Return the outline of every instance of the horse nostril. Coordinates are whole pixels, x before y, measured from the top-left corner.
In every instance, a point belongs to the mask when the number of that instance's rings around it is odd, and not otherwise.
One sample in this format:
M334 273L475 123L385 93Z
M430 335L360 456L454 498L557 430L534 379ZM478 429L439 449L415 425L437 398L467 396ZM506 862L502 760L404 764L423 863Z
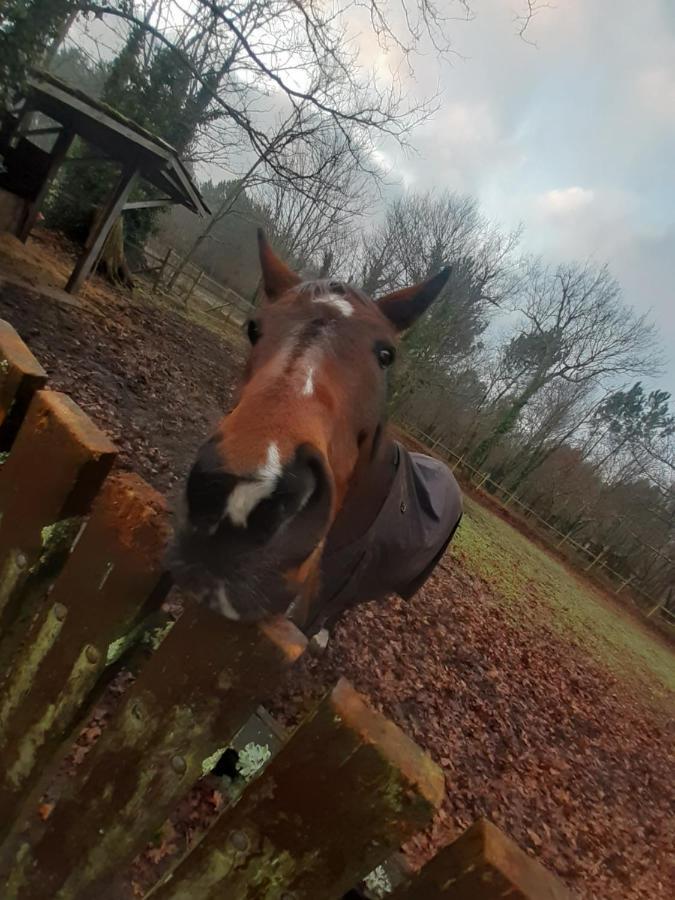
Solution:
M218 525L222 517L226 500L237 479L222 470L222 465L213 445L209 443L201 449L188 477L186 491L189 521L196 527L208 530Z
M316 450L308 445L301 445L297 450L293 458L282 470L274 486L273 490L250 510L248 525L250 530L263 540L267 539L283 525L302 513L305 519L305 510L314 506L316 499L325 493L326 478L322 458Z
M258 535L262 543L274 535L278 551L290 565L300 565L310 555L324 535L328 525L332 499L332 484L326 463L321 453L306 443L298 447L292 460L284 469L274 493L253 512L249 525Z
M325 463L321 454L310 445L306 444L298 448L291 468L296 480L296 490L299 500L299 507L303 508L319 497L324 490L326 485Z

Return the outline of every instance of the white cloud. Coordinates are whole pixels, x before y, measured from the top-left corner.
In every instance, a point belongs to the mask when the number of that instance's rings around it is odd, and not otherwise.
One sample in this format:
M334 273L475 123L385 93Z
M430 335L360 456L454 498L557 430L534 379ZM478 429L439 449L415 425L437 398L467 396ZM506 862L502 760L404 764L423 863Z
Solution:
M566 216L576 213L592 204L595 197L594 191L577 186L573 186L561 189L553 189L540 194L536 199L536 204L543 215Z
M478 194L487 177L503 170L516 167L522 162L522 151L513 140L487 101L448 101L434 118L414 131L411 142L416 152L408 157L404 167L397 166L397 171L405 172L408 184L412 183L420 189L441 186L464 192Z
M436 118L411 134L411 142L419 154L409 165L417 178L415 188L447 187L476 194L488 216L509 226L524 223L523 250L541 254L552 262L591 259L608 264L624 286L625 298L641 312L651 311L673 359L664 387L675 389L675 197L675 0L624 0L568 0L554 4L534 20L529 36L538 49L514 37L513 18L520 0L481 0L478 18L458 34L458 57L441 71L443 102ZM426 87L433 84L432 74L427 73Z
M634 192L601 186L585 187L572 186L554 189L530 196L529 204L521 198L520 209L525 226L528 244L536 252L542 253L553 261L594 258L599 262L612 262L618 250L634 238L644 218L644 205L639 195Z

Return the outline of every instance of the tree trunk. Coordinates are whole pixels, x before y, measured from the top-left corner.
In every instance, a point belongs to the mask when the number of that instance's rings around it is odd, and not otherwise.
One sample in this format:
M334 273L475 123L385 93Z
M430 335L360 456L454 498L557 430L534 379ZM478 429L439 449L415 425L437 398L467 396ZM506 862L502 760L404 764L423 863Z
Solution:
M563 442L558 442L546 448L541 445L530 453L527 457L524 464L520 469L516 468L511 474L507 482L509 489L513 492L517 491L526 479L542 465L555 452L563 445Z
M124 243L124 225L123 218L121 215L112 227L103 248L96 268L113 284L133 288L134 284L133 277L126 261ZM97 216L101 213L97 211L92 227L93 229Z
M56 29L53 39L44 56L42 62L42 66L48 70L56 57L72 26L80 13L79 8L75 8L60 22Z
M506 434L510 433L515 426L522 410L545 383L539 375L533 378L522 392L514 401L511 406L502 417L490 436L483 440L471 454L470 461L478 469L487 459L491 452Z

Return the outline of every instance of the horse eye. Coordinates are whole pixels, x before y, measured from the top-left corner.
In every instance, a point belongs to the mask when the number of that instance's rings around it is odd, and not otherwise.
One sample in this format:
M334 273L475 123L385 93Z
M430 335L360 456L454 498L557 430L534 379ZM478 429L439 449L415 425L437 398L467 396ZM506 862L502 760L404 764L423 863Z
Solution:
M259 324L254 320L249 320L247 324L247 333L249 341L253 345L258 341L261 335Z
M388 347L381 347L377 349L377 355L379 363L382 368L387 368L393 363L395 355L393 349Z

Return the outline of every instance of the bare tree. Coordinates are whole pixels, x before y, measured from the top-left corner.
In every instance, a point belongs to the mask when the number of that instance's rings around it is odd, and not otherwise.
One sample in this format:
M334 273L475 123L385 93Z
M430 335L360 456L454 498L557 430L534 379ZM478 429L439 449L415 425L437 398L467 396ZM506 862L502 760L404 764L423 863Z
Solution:
M404 339L393 396L394 407L411 409L410 398L429 391L433 385L443 391L451 390L452 374L465 370L467 359L476 349L488 322L489 312L513 295L517 282L517 261L515 253L520 237L520 230L504 234L480 214L476 200L450 191L404 195L390 205L380 226L368 231L363 242L361 283L367 292L376 295L429 277L445 265L452 265L452 275L446 287L428 313Z
M575 442L578 434L592 418L600 403L592 385L585 383L578 385L559 380L554 380L542 388L523 410L518 425L518 438L512 442L510 453L506 454L497 471L493 470L493 476L502 480L513 492L556 451Z
M162 0L149 18L147 14L153 0L130 3L124 0L77 0L78 8L107 22L116 19L148 36L151 53L169 51L174 65L182 67L198 85L193 92L198 107L219 110L256 156L265 156L268 164L284 174L284 163L272 148L262 109L264 98L281 100L289 106L311 108L318 117L330 120L343 135L348 152L359 155L366 139L373 143L383 133L404 142L412 129L435 110L438 98L412 98L397 75L384 76L381 70L363 63L356 26L364 20L383 50L395 49L413 72L416 54L432 46L440 55L452 50L448 30L458 11L463 19L474 16L470 0L411 0L336 0L328 5L317 0L229 0L225 5L208 0ZM533 3L520 0L525 22L530 21Z
M273 138L277 130L266 114L271 100L297 110L302 109L305 128L296 136L308 138L316 127L317 117L330 120L344 135L348 152L359 153L361 144L347 124L355 124L366 133L387 133L400 139L434 109L434 100L407 103L395 78L385 82L359 64L356 47L347 35L346 16L356 4L346 0L329 9L318 3L298 3L293 0L235 0L223 5L204 0L165 0L150 21L134 6L124 2L92 3L84 1L83 10L106 20L117 19L141 31L152 41L153 53L169 52L175 66L180 66L196 84L191 90L201 108L218 111L257 157L263 157L281 176L289 159L278 154ZM428 0L417 0L418 18L408 20L400 33L394 30L384 7L378 8L373 23L381 40L394 40L410 54L425 35L441 36L443 19Z
M279 250L299 269L311 268L318 272L334 274L344 264L338 249L341 242L351 240L358 231L374 199L372 183L359 160L346 151L344 135L331 128L320 134L312 145L304 148L293 166L299 173L320 172L321 176L306 180L299 179L292 181L272 176L269 180L263 181L253 194L264 215L269 232Z
M345 184L339 168L377 176L377 169L363 147L381 133L404 141L409 129L433 112L434 98L408 102L396 78L385 79L364 67L358 59L358 48L348 34L347 16L361 4L342 0L329 10L319 3L298 4L295 0L234 0L224 5L198 0L147 0L134 4L113 0L107 3L83 2L82 9L107 23L117 22L125 43L112 68L104 98L176 147L181 154L198 158L206 153L239 175L239 191L250 190L264 182L309 204L316 203L326 215L326 187L331 176ZM443 19L429 0L417 0L417 16L411 7L400 31L391 26L388 7L372 2L372 27L381 42L394 41L398 49L410 55L423 38L441 39ZM199 250L236 200L235 195L219 208L187 256ZM153 215L147 213L134 238L141 241ZM116 247L119 257L122 229L116 231ZM330 157L337 147L342 160Z
M195 238L173 276L172 284L179 278L187 262L200 252L205 243L214 239L228 216L236 214L240 198L245 194L253 205L256 224L264 226L278 250L298 268L311 267L333 271L345 262L341 259L344 244L354 240L362 218L368 210L372 194L371 178L354 154L346 151L343 133L336 130L329 120L315 131L313 143L296 147L294 136L298 114L294 111L289 119L280 125L278 137L279 151L296 157L288 166L283 177L267 166L264 158L257 159L241 179L237 179L210 218L204 230ZM291 179L287 175L292 169L298 175Z
M556 379L575 385L590 383L599 384L622 376L655 374L661 369L655 331L644 315L638 316L622 304L620 288L605 266L571 264L551 267L534 260L530 265L516 308L521 315L521 324L505 348L502 359L504 371L517 371L517 385L507 408L491 434L477 446L471 457L475 465L483 465L493 449L515 426L523 409L541 389Z

